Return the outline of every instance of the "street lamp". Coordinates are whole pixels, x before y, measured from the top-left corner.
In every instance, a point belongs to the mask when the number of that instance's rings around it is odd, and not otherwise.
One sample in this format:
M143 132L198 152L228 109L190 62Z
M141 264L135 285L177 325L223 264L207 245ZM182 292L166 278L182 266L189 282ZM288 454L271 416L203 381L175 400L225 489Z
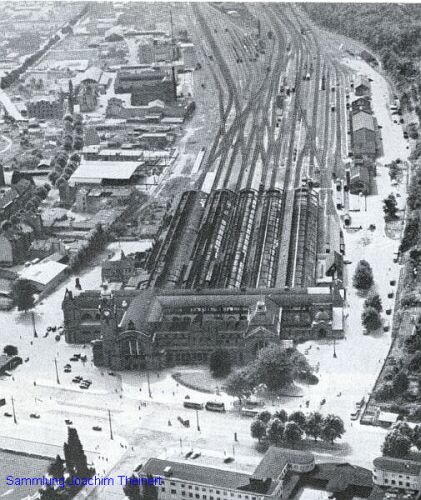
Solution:
M60 384L59 373L58 375L57 361L55 357L54 359L55 366L56 376L56 381L58 385Z
M37 338L38 336L35 325L35 316L33 311L31 311L31 315L33 330L34 338Z
M333 357L336 358L337 358L336 349L336 340L334 337L333 342Z
M201 431L199 423L199 414L197 408L196 410L196 414L197 430L200 432Z

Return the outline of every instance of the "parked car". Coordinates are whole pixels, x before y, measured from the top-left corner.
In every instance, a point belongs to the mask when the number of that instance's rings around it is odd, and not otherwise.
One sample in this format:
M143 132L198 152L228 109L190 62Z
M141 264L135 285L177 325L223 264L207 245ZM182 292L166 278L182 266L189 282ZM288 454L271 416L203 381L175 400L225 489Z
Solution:
M12 417L12 414L10 412L6 412L5 411L4 416L8 417Z
M77 376L73 378L72 381L74 383L79 383L83 380L81 376Z
M92 429L99 432L100 431L102 431L102 427L98 426L93 426Z
M35 419L39 419L40 417L40 415L36 413L31 413L30 416L30 418Z
M70 361L73 362L79 361L79 358L78 357L74 357L74 356L70 358Z
M192 454L191 457L192 459L196 459L200 457L201 456L201 452L196 452Z
M74 423L69 419L65 419L65 424L67 425L71 425Z
M71 371L71 368L65 368L64 371L66 373L71 373L72 369Z

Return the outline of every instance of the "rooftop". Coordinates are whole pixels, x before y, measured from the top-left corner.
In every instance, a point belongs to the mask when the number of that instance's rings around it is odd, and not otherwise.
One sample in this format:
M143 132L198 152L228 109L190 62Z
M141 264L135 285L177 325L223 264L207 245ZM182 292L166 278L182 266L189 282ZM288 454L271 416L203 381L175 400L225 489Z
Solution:
M253 477L264 479L268 478L277 479L283 471L287 464L308 465L314 463L314 457L311 453L303 451L298 451L290 449L271 446L253 473Z
M400 473L404 473L412 475L419 475L421 472L421 460L420 462L412 460L401 459L389 457L378 457L374 459L373 464L376 469L380 469L392 472Z
M25 279L36 282L44 286L46 285L66 269L69 266L53 261L42 261L37 264L32 265L28 267L23 268L20 274L20 278Z
M180 479L189 482L235 490L249 486L249 481L250 477L248 474L237 472L196 465L188 463L163 460L154 458L150 458L143 468L141 472L144 476L150 474L156 476ZM167 475L165 471L166 467L171 467L171 475Z
M356 131L365 128L374 131L375 129L374 124L374 120L372 115L363 111L361 111L353 115L352 119L352 123L353 131Z
M82 160L81 164L69 179L69 184L73 185L77 183L100 183L103 179L124 180L129 180L140 166L142 165L142 162L136 161L119 161L114 163L113 161L92 161Z

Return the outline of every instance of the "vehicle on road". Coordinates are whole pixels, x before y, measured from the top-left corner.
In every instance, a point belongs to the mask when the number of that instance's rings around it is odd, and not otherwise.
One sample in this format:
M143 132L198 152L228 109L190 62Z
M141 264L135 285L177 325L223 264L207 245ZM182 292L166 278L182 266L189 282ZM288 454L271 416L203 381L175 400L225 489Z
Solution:
M224 458L224 463L228 464L233 462L235 460L234 457L229 456L229 457Z
M350 414L350 416L351 420L358 420L358 419L360 415L360 410L358 410L360 409L356 410Z
M74 383L79 383L83 380L81 376L77 376L73 378L72 381Z
M201 452L196 452L192 454L191 457L192 459L196 459L200 457L201 456Z
M5 411L4 416L8 417L12 417L12 414L10 412L6 412Z
M226 411L224 403L220 402L216 402L208 401L205 405L206 410L210 411L219 412L224 412Z
M71 425L74 423L69 419L65 419L65 424L67 425Z
M259 410L250 408L241 408L240 412L242 416L251 417L253 418L257 416L260 412Z
M74 356L70 358L70 361L73 362L79 361L79 358Z
M71 373L72 370L71 367L66 367L65 369L64 367L64 372L67 373Z
M194 450L192 449L186 453L184 457L186 459L190 458L191 456L194 452Z
M189 401L184 401L183 404L184 407L187 408L193 409L202 410L204 406L202 403L200 403Z
M94 426L91 428L95 431L102 431L102 427L98 426Z
M35 419L39 419L40 417L40 415L36 413L31 413L30 416L30 418Z

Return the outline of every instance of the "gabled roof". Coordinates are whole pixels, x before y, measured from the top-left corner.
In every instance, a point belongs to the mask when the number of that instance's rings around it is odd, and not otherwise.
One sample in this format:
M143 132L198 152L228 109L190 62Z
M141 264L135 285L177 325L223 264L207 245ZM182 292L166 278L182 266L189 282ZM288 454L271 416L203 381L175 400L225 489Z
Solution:
M372 115L368 113L363 111L358 111L360 112L355 113L352 118L352 124L353 130L354 132L361 129L367 129L373 131L375 130L374 124L374 120Z

